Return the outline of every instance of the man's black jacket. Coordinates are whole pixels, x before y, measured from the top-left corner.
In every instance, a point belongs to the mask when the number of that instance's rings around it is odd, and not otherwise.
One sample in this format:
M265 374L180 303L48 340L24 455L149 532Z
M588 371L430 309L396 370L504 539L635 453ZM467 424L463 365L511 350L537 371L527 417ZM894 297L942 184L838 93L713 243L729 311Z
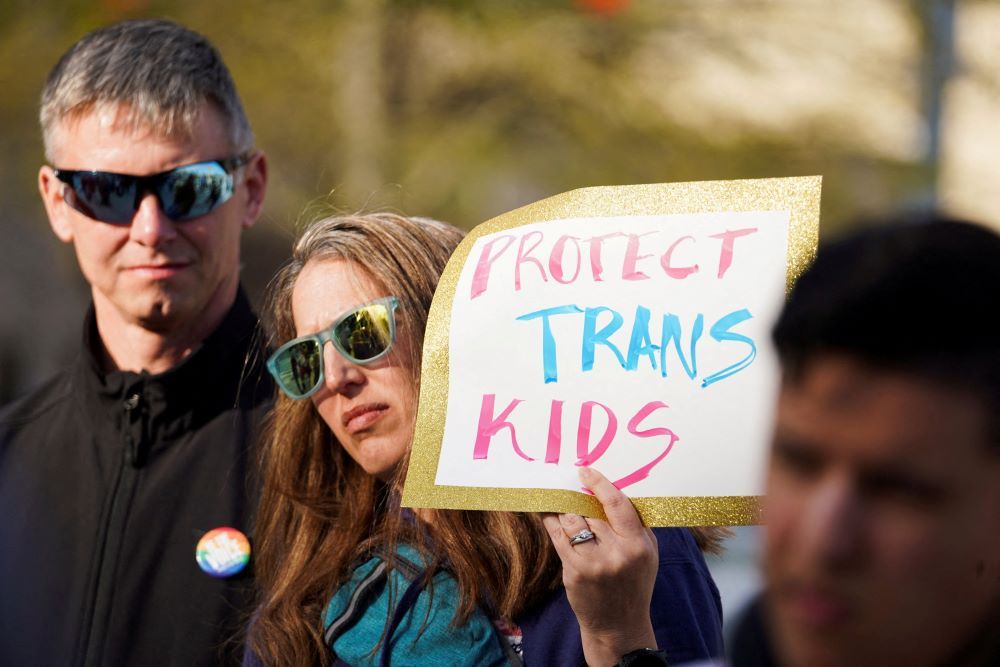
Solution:
M256 319L243 292L216 331L178 366L162 374L99 371L94 313L87 317L82 354L73 366L32 393L0 410L0 665L203 665L239 663L241 640L236 636L246 619L251 592L251 567L229 579L215 579L202 572L196 561L196 544L206 531L227 525L249 534L256 497L253 447L260 421L267 408L273 386L263 370L263 352Z

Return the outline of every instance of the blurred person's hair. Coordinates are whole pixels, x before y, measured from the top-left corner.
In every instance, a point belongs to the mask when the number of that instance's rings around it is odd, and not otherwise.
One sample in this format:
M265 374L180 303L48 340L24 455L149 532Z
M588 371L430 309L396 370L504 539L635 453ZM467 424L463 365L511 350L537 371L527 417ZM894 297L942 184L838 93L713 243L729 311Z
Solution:
M977 396L993 423L988 423L990 443L1000 453L1000 334L996 326L1000 304L1000 236L982 226L936 214L881 220L860 232L820 248L816 262L798 279L772 334L786 378L793 380L800 378L817 358L841 354L877 369L913 376Z
M103 106L118 106L122 115L116 120L134 128L147 127L166 137L190 137L204 103L208 101L223 115L234 153L242 153L253 149L253 134L232 78L217 49L200 34L168 20L131 20L117 23L88 33L63 55L49 74L41 96L40 119L47 158L52 161L53 131L60 122L76 120Z

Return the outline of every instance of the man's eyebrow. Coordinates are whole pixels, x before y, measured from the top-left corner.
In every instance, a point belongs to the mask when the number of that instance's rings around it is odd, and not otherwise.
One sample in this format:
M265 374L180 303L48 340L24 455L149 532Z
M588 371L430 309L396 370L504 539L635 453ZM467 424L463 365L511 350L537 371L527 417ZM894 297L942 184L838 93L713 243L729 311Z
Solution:
M772 443L772 455L783 461L801 464L819 464L826 456L821 446L816 442L794 433L786 431L776 431Z
M798 448L814 450L822 449L821 444L817 441L804 434L799 430L778 424L775 428L772 439L773 447Z
M941 481L922 471L912 469L904 465L892 464L866 466L861 472L859 481L863 489L871 493L879 493L899 491L904 491L924 501L933 501L941 499L947 495L947 488Z

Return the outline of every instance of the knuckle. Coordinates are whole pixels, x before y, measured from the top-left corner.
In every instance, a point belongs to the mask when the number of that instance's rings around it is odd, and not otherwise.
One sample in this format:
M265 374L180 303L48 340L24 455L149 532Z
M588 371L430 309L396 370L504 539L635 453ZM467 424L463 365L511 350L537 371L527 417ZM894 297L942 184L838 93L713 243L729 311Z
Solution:
M581 573L574 568L568 568L564 567L562 577L564 586L569 589L579 586L585 579L581 575Z
M618 490L612 488L614 492L609 492L605 499L602 500L604 507L619 510L629 503L628 498Z

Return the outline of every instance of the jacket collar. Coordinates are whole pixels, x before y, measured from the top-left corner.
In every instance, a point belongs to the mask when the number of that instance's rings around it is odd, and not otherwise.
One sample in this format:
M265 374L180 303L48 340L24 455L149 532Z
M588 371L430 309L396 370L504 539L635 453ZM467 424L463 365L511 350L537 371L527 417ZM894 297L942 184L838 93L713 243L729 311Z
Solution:
M85 319L83 341L77 375L81 383L84 405L90 410L121 412L126 400L136 396L152 426L166 429L163 435L170 437L171 433L179 433L203 423L225 410L257 405L270 397L272 385L264 369L266 350L261 331L246 295L241 287L232 306L216 330L177 365L162 373L119 371L104 372L100 364L101 350L94 309L92 304Z

